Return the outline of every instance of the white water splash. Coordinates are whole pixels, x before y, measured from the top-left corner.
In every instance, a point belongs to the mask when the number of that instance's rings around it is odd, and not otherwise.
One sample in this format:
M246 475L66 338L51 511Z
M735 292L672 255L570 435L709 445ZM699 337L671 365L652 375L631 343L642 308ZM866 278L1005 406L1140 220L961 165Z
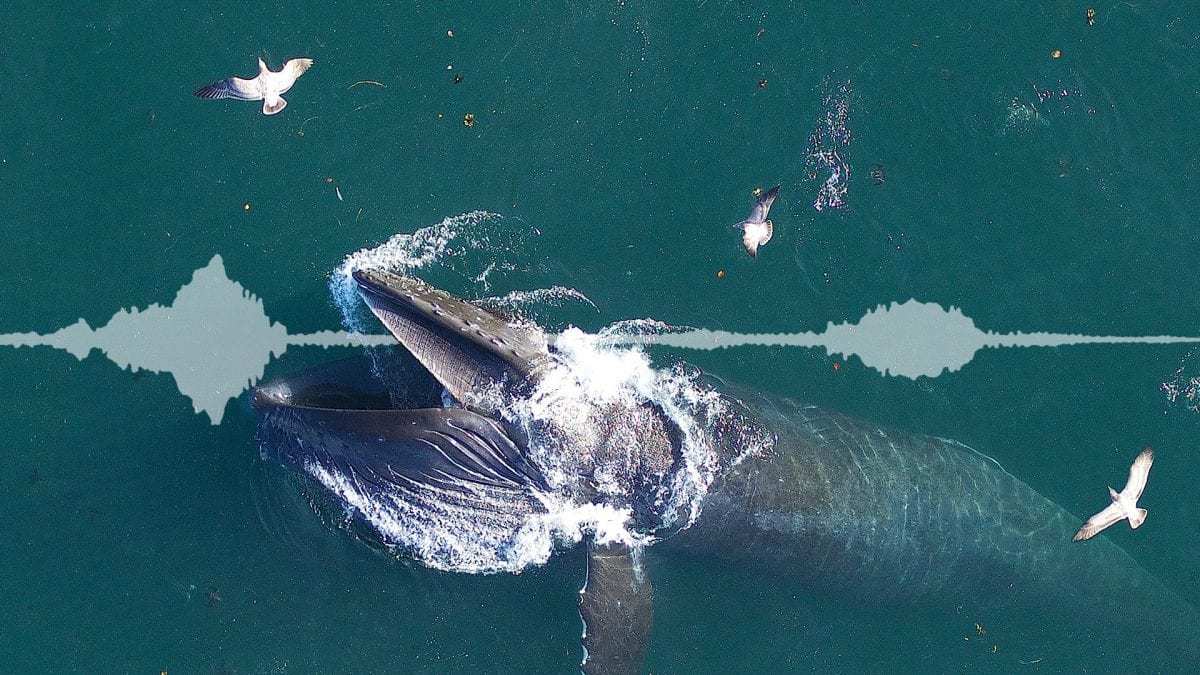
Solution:
M812 206L818 211L841 208L846 204L851 172L849 153L851 142L853 137L849 128L850 104L852 93L852 84L850 79L833 87L827 80L823 85L827 91L822 100L823 115L810 135L805 165L812 178L819 178L822 173L828 174L818 190Z
M630 509L618 509L608 505L592 504L577 504L561 501L550 505L550 511L545 514L538 514L528 519L517 535L511 548L512 554L513 571L518 572L528 567L545 564L558 547L568 547L581 543L586 536L590 536L598 545L621 544L632 547L642 547L652 543L652 537L631 531L628 527L632 517Z
M505 232L495 225L503 216L485 211L474 211L445 219L438 224L418 229L414 232L397 234L378 246L362 249L347 256L330 276L329 287L333 301L342 313L344 323L349 331L367 332L367 327L373 325L361 311L357 287L352 277L354 271L367 269L388 271L400 274L409 274L414 271L433 267L435 263L440 267L454 269L453 261L465 259L470 251L479 250L492 255L502 254L513 246L511 238L498 236Z
M560 286L526 291L513 291L503 296L482 298L475 303L487 309L524 312L537 307L560 307L570 302L579 302L598 310L595 304L581 292L572 288Z
M623 486L631 484L625 474L638 471L639 418L633 413L649 403L664 414L681 436L681 461L672 473L663 477L660 508L663 526L688 525L699 515L701 502L716 475L720 462L713 433L714 423L728 413L719 394L700 385L697 374L681 368L655 369L641 347L611 345L617 334L612 329L606 335L589 335L573 327L557 336L554 366L544 371L533 394L510 404L509 411L519 423L536 421L551 422L557 430L564 431L572 448L591 448L612 437L628 439L628 464L604 467L615 475L598 472L595 476L600 493L633 501L638 495L622 494ZM582 458L575 452L565 452L557 445L529 449L553 485L563 488L580 473ZM632 425L627 430L615 426L622 422Z

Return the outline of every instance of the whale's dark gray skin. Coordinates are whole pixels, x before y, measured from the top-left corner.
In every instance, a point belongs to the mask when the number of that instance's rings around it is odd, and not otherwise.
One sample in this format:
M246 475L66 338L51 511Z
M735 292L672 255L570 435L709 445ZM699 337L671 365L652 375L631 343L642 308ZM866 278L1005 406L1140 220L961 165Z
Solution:
M1200 618L1192 606L1171 594L1127 554L1102 536L1080 545L1070 541L1078 520L987 458L954 441L891 430L834 413L752 393L724 391L732 408L772 435L775 443L760 453L734 461L743 449L735 432L716 443L725 460L695 522L649 551L683 550L725 559L747 573L779 575L819 594L856 597L863 604L949 608L979 597L989 606L1034 615L1030 625L1040 631L1050 615L1063 620L1052 628L1079 649L1053 668L1107 667L1158 672L1200 660ZM370 308L397 338L465 408L380 409L378 396L364 396L373 403L355 408L353 383L334 396L325 392L335 378L309 374L258 388L253 402L260 413L260 436L282 461L303 467L334 466L369 489L400 485L412 499L405 517L420 528L422 513L451 508L513 524L545 507L535 496L546 481L528 457L529 444L551 430L515 429L478 390L498 387L516 395L530 388L551 356L545 340L527 329L515 328L475 306L409 278L365 271L355 277ZM587 673L639 673L649 644L653 590L636 551L620 546L590 544L587 581L581 598ZM669 420L649 406L630 413L645 428L644 465L651 473L670 466L678 449ZM562 451L604 456L597 448L562 447Z
M363 299L388 330L444 385L452 396L460 401L471 401L479 391L495 387L516 387L528 382L548 358L546 343L528 331L515 329L493 314L452 296L417 279L374 270L358 270L353 273Z
M887 429L815 407L750 394L741 398L778 437L773 449L727 470L711 487L698 521L670 541L670 546L695 549L740 567L779 573L818 592L850 595L874 604L954 606L967 602L983 608L1035 614L1038 625L1059 620L1067 623L1053 628L1030 624L1014 628L1041 632L1043 640L1075 642L1074 649L1060 649L1056 669L1094 662L1125 671L1161 672L1200 659L1200 635L1195 608L1172 593L1107 538L1083 547L1071 541L1080 521L987 458L955 441Z

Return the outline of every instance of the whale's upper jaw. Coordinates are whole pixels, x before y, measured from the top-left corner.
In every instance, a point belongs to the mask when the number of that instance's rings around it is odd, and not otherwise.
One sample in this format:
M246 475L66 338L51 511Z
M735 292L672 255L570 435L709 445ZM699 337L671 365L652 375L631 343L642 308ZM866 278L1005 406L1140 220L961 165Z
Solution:
M361 296L372 312L408 351L459 401L469 401L471 395L497 384L508 386L530 382L548 359L546 337L535 329L512 326L496 315L414 278L377 270L356 270L353 275Z

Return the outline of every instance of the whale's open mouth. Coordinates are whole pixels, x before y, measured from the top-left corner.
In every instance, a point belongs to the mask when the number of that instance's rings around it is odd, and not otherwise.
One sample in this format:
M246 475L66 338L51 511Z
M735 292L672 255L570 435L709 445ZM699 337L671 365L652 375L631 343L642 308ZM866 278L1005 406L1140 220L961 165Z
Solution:
M724 403L683 370L654 370L643 351L610 347L577 330L566 331L553 353L537 327L512 322L414 278L372 269L355 271L352 277L366 306L432 378L410 361L402 373L380 372L380 363L398 355L330 363L256 388L252 401L260 419L258 435L264 456L297 468L331 493L391 545L433 567L463 571L514 571L545 560L557 545L591 535L599 540L633 543L688 525L698 513L699 504L723 459L714 442L726 424Z
M434 567L467 571L517 570L531 557L521 535L548 511L551 490L539 469L528 459L523 438L488 411L442 406L442 387L460 401L471 401L475 392L504 387L514 391L528 382L538 355L536 341L525 339L496 317L415 279L382 272L360 272L354 276L365 303L432 377L423 377L410 364L398 395L395 381L378 371L379 361L364 356L330 363L256 387L251 401L259 416L258 436L263 455L302 471L336 497L378 533L384 542ZM534 562L549 554L549 543L533 554Z

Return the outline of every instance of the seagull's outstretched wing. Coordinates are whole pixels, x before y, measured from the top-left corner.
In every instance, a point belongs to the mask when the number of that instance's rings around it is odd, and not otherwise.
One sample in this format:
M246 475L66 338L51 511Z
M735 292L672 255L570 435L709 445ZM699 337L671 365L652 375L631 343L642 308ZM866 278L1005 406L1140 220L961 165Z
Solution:
M307 58L297 58L286 61L279 72L266 71L261 77L267 78L268 88L275 90L280 94L284 93L292 87L297 79L313 65L313 59Z
M288 75L293 81L298 78L313 65L314 60L310 58L297 58L286 61L283 67L282 72Z
M195 96L205 99L219 99L232 98L240 100L258 100L262 98L261 92L256 85L256 80L249 80L237 77L231 77L197 89L194 93Z
M1128 480L1121 493L1123 497L1132 499L1136 502L1140 497L1147 483L1149 471L1153 461L1153 452L1151 448L1147 447L1137 456L1131 466Z
M1072 541L1081 541L1089 539L1125 517L1121 507L1116 501L1109 504L1106 508L1089 518L1074 536Z
M780 186L777 185L759 196L747 220L752 223L762 223L766 221L771 207L779 192Z

